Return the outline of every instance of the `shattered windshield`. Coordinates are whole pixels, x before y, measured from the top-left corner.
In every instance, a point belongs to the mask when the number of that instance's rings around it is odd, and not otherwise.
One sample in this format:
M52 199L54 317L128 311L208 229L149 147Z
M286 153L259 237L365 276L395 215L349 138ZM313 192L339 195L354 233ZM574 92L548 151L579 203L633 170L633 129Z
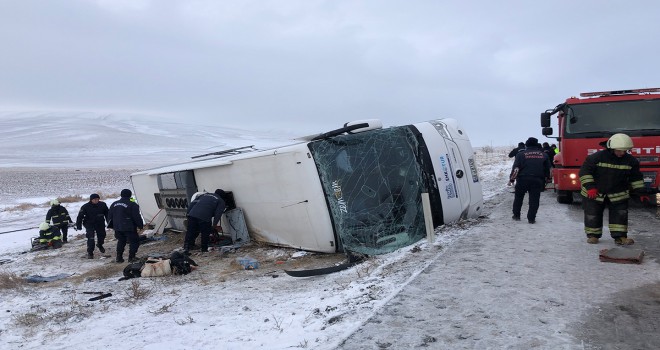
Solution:
M645 100L582 104L571 105L567 107L566 137L583 137L585 133L601 133L610 134L620 132L624 132L632 136L637 136L655 134L660 136L660 99L655 100ZM593 135L598 137L607 135Z
M418 152L418 140L408 127L399 127L339 136L310 143L309 147L314 157L329 207L335 229L345 250L371 255L390 252L418 241L426 235L420 195L425 189Z

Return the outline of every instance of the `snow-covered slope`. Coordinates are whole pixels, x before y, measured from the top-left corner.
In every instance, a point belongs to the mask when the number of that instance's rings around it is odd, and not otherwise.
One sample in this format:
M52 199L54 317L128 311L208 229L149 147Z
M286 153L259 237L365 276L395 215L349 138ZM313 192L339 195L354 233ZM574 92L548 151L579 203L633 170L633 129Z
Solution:
M185 121L175 122L141 115L115 114L104 115L92 113L18 113L0 112L0 138L3 142L0 158L0 168L14 167L93 168L113 168L130 169L143 168L189 160L191 156L237 147L254 145L260 148L266 148L289 143L298 136L281 130L273 131L258 131L242 130L215 125L189 124Z

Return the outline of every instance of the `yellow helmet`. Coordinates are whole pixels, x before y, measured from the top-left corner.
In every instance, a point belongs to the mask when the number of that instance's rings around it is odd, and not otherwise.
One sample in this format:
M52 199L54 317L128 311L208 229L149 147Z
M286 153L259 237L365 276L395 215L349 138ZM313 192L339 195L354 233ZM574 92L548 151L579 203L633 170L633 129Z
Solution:
M627 151L633 148L633 142L631 138L627 135L622 133L618 133L611 136L607 142L606 145L607 148L617 150Z
M50 201L50 205L52 206L57 205L61 204L60 203L57 199L54 199Z
M39 225L39 229L42 231L48 230L50 227L50 226L47 222L43 222Z

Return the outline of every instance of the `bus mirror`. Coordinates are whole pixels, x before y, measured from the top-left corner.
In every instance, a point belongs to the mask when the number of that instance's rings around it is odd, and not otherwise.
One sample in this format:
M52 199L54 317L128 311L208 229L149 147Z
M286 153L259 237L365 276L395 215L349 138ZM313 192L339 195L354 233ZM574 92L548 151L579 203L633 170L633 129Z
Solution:
M544 113L541 113L541 127L550 127L551 123L551 113L546 112L542 112Z
M553 128L551 127L544 127L542 130L542 135L547 136L549 136L553 134Z

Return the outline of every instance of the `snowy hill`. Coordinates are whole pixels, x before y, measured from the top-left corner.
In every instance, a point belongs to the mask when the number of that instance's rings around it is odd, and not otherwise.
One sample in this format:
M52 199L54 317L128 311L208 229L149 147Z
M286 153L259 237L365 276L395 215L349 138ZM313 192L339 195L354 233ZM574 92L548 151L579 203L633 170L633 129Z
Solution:
M138 169L189 160L192 156L231 148L254 145L260 148L266 148L289 143L297 136L283 131L253 131L209 125L188 124L139 115L122 114L68 113L51 112L47 113L18 113L0 112L0 137L3 141L3 151L0 155L0 167L50 167L80 169L93 168L105 168Z

